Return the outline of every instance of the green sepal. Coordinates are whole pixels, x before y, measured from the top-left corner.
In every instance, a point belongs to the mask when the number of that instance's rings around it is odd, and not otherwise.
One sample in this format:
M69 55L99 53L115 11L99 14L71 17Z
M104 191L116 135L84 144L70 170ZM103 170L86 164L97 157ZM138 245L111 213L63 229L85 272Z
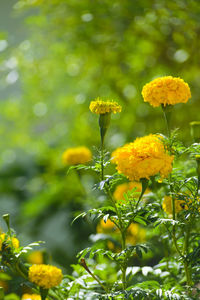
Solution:
M110 124L111 114L112 113L107 113L103 114L100 114L99 119L99 124L101 137L102 145L104 142L105 135Z

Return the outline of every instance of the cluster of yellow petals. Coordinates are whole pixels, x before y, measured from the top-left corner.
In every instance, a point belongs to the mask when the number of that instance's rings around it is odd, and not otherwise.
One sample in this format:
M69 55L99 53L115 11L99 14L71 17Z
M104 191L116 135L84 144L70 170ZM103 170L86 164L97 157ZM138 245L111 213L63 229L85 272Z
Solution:
M40 251L34 251L30 253L27 258L28 263L33 264L42 264L43 262L43 253Z
M145 229L141 227L141 226L136 223L130 223L132 224L128 227L127 232L126 240L126 244L135 245L138 243L140 243L144 242L146 237L146 233Z
M111 101L104 101L98 98L94 101L91 101L90 104L89 109L94 113L99 114L114 113L121 112L121 107L117 102Z
M133 191L131 190L135 189L134 192L137 193L138 193L138 195L134 195L135 198L139 198L140 194L142 190L142 184L139 182L127 182L129 183L124 183L117 186L113 194L114 199L117 201L125 200L124 195L125 194L129 191ZM149 193L151 191L147 188L145 191L145 194Z
M181 197L181 194L179 199L176 198L174 202L175 202L175 213L178 213L183 210L187 210L189 209L188 205L192 204L192 199L187 195L186 194L187 200L185 199L186 200L181 199L182 198L184 198L184 196ZM172 200L171 196L165 196L162 205L163 209L166 213L171 215L173 214L172 205ZM199 203L200 199L198 196L198 201ZM200 208L198 208L199 213L200 212Z
M43 288L44 289L48 289L56 286L59 285L62 280L62 276L63 277L61 269L58 268L54 266L42 264L38 264L36 265L32 265L29 269L29 274L28 272L29 279L30 281Z
M172 210L172 200L171 196L165 196L163 202L162 206L164 211L168 214L172 215L173 211ZM184 209L188 209L187 205L186 205L184 200L175 199L175 212L178 213Z
M80 146L82 147L77 147L69 148L63 153L62 158L64 164L70 165L83 164L89 162L92 158L92 154L90 150L86 147L84 146Z
M164 106L169 105L173 105L179 103L186 103L191 96L189 85L185 83L183 79L170 76L167 76L163 77L157 78L149 83L148 83L143 87L142 94L143 97L145 102L149 102L153 107L157 107L163 104Z
M146 236L146 231L136 223L131 223L127 230L126 243L131 245L135 245L136 244L144 241ZM113 222L109 219L105 223L103 219L101 219L96 229L97 233L112 234L120 234L120 232L119 230ZM113 250L114 249L114 245L113 243L109 241L108 244L109 249Z
M21 300L41 300L41 296L37 294L23 294Z
M123 174L130 180L134 180L138 181L142 178L148 179L156 174L160 174L161 178L166 178L172 170L172 164L174 157L168 154L162 141L162 137L154 134L149 135L144 137L138 138L133 142L125 145L115 150L112 154L113 161L116 165L118 172Z
M102 218L98 224L96 229L97 233L103 233L108 234L114 232L119 232L119 230L116 226L114 222L113 222L109 219L108 218L106 222L105 223L103 219Z
M10 240L10 237L7 237L6 239L6 235L7 234L4 233L0 234L0 252L2 249L2 245L5 240L8 244L10 243L15 249L19 248L19 240L17 238L13 237L12 236Z

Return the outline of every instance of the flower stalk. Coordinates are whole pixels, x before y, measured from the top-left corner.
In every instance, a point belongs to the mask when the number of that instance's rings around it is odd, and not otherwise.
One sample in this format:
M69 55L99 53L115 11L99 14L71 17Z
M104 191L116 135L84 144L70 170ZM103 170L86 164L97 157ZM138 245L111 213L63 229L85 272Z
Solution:
M45 300L48 294L48 289L44 289L40 287L40 290L41 300Z
M188 249L189 243L190 227L188 224L187 228L184 242L184 246L183 253L179 248L179 247L177 243L176 230L176 224L173 224L172 233L172 237L176 251L180 256L182 258L186 277L187 285L191 287L191 271L190 271L187 259ZM162 103L162 108L166 125L168 138L170 139L171 135L171 129L170 125L171 121L171 115L173 107L174 106L170 105L164 106ZM171 173L169 177L170 191L171 195L173 220L175 221L176 219L176 215L175 200L173 188L172 184L172 180ZM170 152L172 151L171 146L170 144ZM200 176L198 179L198 183L199 181L199 180ZM199 182L198 185L199 187Z
M164 106L164 104L160 105L162 106L162 110L164 115L164 117L166 124L168 138L172 137L171 136L171 129L170 125L171 121L171 118L173 107L172 105L168 105Z
M94 278L96 282L97 281L99 285L103 288L103 289L107 294L107 290L106 288L101 282L95 274L93 273L92 272L88 267L84 258L81 258L80 263L80 264L93 278L93 280Z
M101 173L100 177L101 181L104 180L104 142L106 133L109 126L111 117L111 113L106 113L104 114L100 114L99 117L99 124L100 130L101 142L100 157L101 169Z

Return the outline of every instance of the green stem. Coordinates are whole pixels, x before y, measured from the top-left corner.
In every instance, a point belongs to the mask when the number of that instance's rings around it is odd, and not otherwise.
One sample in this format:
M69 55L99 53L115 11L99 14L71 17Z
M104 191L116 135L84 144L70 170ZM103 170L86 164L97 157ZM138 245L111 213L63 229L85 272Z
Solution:
M170 126L171 114L173 107L172 105L168 105L164 106L162 103L162 108L164 116L165 122L166 122L167 134L170 139L171 133Z
M101 282L98 278L98 277L94 275L88 267L86 263L85 259L82 258L80 263L84 268L93 278L94 279L96 280L103 289L107 294L108 292L106 288Z
M77 169L76 172L77 177L80 188L80 191L83 197L87 197L85 196L87 195L84 187L82 181L81 177L81 173L80 170Z
M190 224L187 226L184 244L183 253L181 251L177 243L176 232L176 226L177 225L173 224L172 233L172 237L177 253L179 254L183 261L187 284L189 286L191 286L192 282L191 281L191 273L190 269L188 265L187 257L188 251L189 242L190 228ZM169 140L171 136L170 126L170 122L171 116L172 106L166 106L162 105L162 108L166 124L167 132ZM173 218L174 222L176 220L175 201L173 188L171 182L172 182L171 175L169 177L170 188L170 192L172 200L172 208ZM197 192L195 193L199 194L198 193L200 182L200 178L198 175L198 181ZM170 152L171 152L171 147L169 148ZM197 170L198 172L198 167Z
M105 184L105 189L108 196L109 197L112 204L115 209L117 215L119 220L119 225L118 227L120 231L121 235L121 244L122 252L126 247L126 228L123 227L123 224L120 211L119 211L114 199L113 198L108 186L106 185ZM121 264L122 278L122 282L123 290L127 289L126 288L126 276L127 262L124 261L122 265Z
M198 175L198 181L197 186L196 197L197 197L200 186L200 175Z
M105 139L101 138L101 151L100 156L101 170L100 180L103 181L104 179L104 140Z
M25 274L22 270L20 266L20 262L18 260L15 265L15 267L20 276L27 280L28 278L27 274Z
M122 265L122 270L121 268L122 274L122 282L123 290L127 289L126 288L126 283L127 285L126 279L126 275L127 263L125 260ZM122 242L122 252L125 248L126 246L126 232L123 230L121 230Z
M40 290L41 300L45 300L48 294L48 289L44 289L40 287Z
M172 202L172 208L173 220L176 220L176 216L175 205L175 201L173 188L171 182L172 182L172 178L170 173L169 177L170 191Z
M111 113L106 113L104 114L100 114L99 117L99 124L101 140L101 152L100 156L101 168L101 182L104 178L104 141L107 130L109 126L111 117Z
M170 125L171 115L172 110L173 106L169 105L166 106L162 105L162 108L166 125L168 138L170 139L171 135ZM176 224L173 224L172 233L172 237L175 248L177 252L180 256L184 262L184 264L186 275L186 279L188 275L188 267L186 271L186 269L185 264L187 267L187 265L184 254L181 251L177 243L176 232ZM172 185L172 178L170 173L169 180L170 188L170 192L172 200L172 210L173 218L174 222L176 220L175 201L174 193ZM171 142L169 151L171 152Z
M177 252L183 260L185 259L181 251L178 246L176 236L175 227L173 227L172 232L172 237L174 244L175 247Z
M189 221L186 227L185 241L184 245L184 249L183 249L186 256L188 253L189 240L190 232L190 224Z
M188 265L188 263L185 259L184 266L184 268L186 276L186 281L188 286L191 286L192 284L191 278L191 274L190 269Z
M186 227L185 241L184 246L183 252L184 250L185 257L184 266L186 277L187 285L190 286L191 286L192 282L191 281L191 271L189 267L187 259L189 243L190 232L191 228L191 223L189 219L187 226Z

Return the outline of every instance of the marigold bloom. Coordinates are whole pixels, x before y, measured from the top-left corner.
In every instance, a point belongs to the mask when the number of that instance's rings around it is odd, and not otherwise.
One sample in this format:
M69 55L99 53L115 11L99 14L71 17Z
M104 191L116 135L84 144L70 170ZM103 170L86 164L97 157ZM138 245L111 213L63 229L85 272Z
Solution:
M124 195L126 193L129 191L133 190L135 187L135 192L140 193L141 193L142 189L142 184L139 182L127 182L129 183L124 183L117 186L113 194L113 196L117 201L124 200L125 200ZM145 194L149 193L150 191L151 190L147 189L145 190ZM134 196L135 198L139 197L139 195L140 194Z
M40 287L41 287L44 289L48 289L56 286L59 285L62 280L62 276L63 277L61 269L58 268L54 266L42 264L38 264L40 265L32 265L29 269L29 280L34 283Z
M165 196L163 202L162 206L164 211L168 214L172 214L173 213L172 210L172 200L171 196ZM175 199L175 212L177 213L183 210L185 206L185 201L181 200Z
M89 162L92 158L92 154L90 150L86 147L82 146L83 147L79 147L69 148L64 152L62 156L63 162L64 164L71 165L81 164Z
M98 98L95 101L91 101L89 108L91 111L92 112L98 114L102 114L114 112L113 113L121 112L121 107L117 102L111 101L102 101L102 100Z
M10 237L7 238L7 240L6 239L6 234L4 233L2 234L0 234L0 252L2 249L2 245L4 241L5 241L9 242L8 243L11 241L11 243L13 247L17 249L18 247L19 249L19 240L17 238L13 237L12 236L11 240L10 239Z
M118 229L115 224L116 223L112 222L109 218L106 222L106 224L102 218L96 228L97 233L104 233L108 234L113 232L117 232L118 230Z
M43 255L41 251L34 251L32 252L28 255L27 260L30 264L42 264L43 262Z
M173 105L179 103L186 103L191 96L189 85L185 83L183 79L170 76L167 76L163 77L157 78L152 81L144 86L142 91L142 95L144 99L145 102L149 102L152 106L157 107L163 104L164 106L169 105Z
M112 154L113 162L116 163L116 168L119 173L123 173L130 180L134 180L138 181L142 178L148 179L156 174L160 174L161 178L166 178L172 170L172 162L174 157L169 155L165 149L161 136L151 134L144 137L138 138L133 142L125 145L122 147L115 150Z
M144 242L145 240L146 235L146 231L142 228L141 227L139 224L135 223L130 223L132 224L128 227L127 232L126 243L132 245L136 245L138 243Z
M22 298L20 299L23 300L41 300L41 296L37 294L23 294Z
M175 212L178 213L183 210L187 210L189 209L188 204L190 205L192 203L192 199L183 200L183 199L175 199ZM172 208L172 200L171 196L165 196L163 202L162 206L164 211L168 214L172 214L173 213ZM198 201L200 201L200 198L198 198ZM198 209L199 211L200 213L200 209ZM182 197L184 198L184 196Z

